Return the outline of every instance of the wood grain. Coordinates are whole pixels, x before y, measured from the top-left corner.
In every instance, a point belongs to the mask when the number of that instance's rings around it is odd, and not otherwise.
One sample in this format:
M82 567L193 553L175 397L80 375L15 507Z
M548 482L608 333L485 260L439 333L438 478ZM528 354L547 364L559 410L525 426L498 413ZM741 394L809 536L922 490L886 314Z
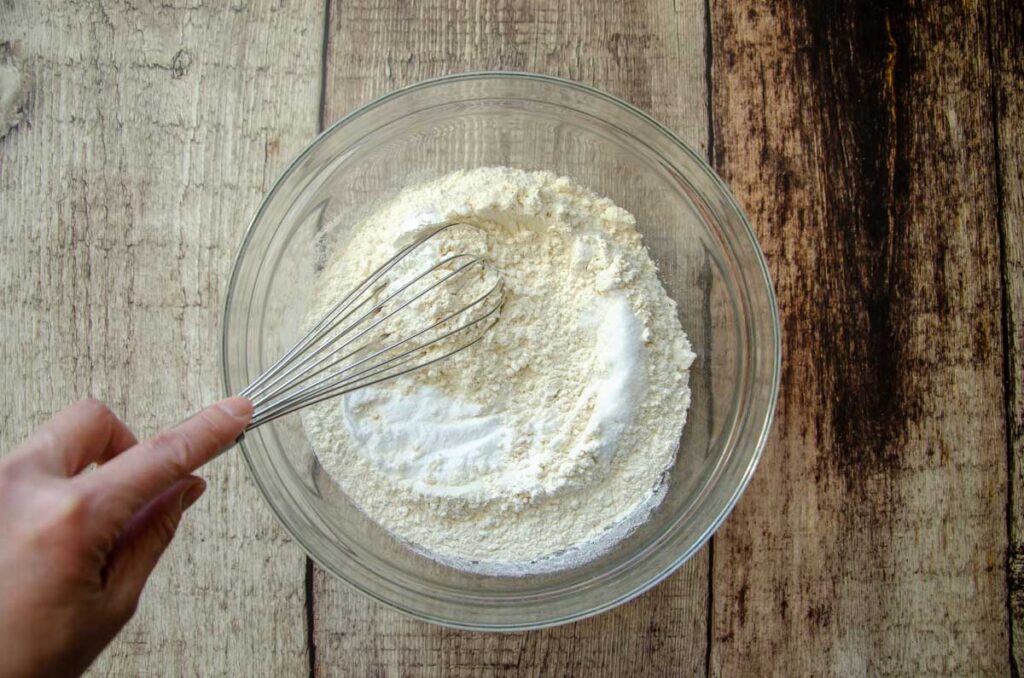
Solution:
M1002 281L1004 288L1004 332L1007 355L1006 360L1007 408L1010 472L1008 512L1009 539L1008 580L1011 621L1011 660L1017 673L1024 668L1024 5L1008 0L999 0L993 3L991 26L993 50L994 105L1000 221L1002 240Z
M1004 557L1006 542L1006 457L997 190L992 169L993 135L986 6L922 3L890 7L874 2L826 3L810 1L768 5L756 2L712 2L714 139L717 167L747 209L772 267L784 323L784 374L775 435L747 495L716 538L711 669L717 675L863 675L1006 674L1008 667Z
M719 674L1005 674L1024 665L1024 163L1024 13L1019 2L923 4L715 1L707 18L703 0L573 3L568 0L336 0L329 4L326 37L321 0L201 2L10 2L0 2L0 42L13 40L34 82L28 120L0 141L0 362L8 386L0 392L0 450L6 450L68 401L90 394L104 399L145 435L220 396L218 345L222 289L243 225L286 161L323 125L375 96L430 76L492 68L550 73L597 85L645 109L714 159L751 217L775 276L784 326L784 377L775 433L754 482L714 543L664 584L632 603L594 619L542 632L502 635L457 632L415 622L351 591L316 569L304 582L304 558L263 505L236 456L210 466L208 495L191 511L132 623L93 669L111 675L301 675L313 667L317 675L662 675ZM321 39L327 39L323 101L320 96Z
M104 399L141 434L149 434L222 396L218 352L223 288L241 232L278 169L316 132L322 3L124 3L93 1L4 3L0 10L0 41L14 41L34 82L28 120L0 141L0 355L6 387L0 391L0 449L5 449L74 398L92 395ZM119 675L303 675L307 673L302 556L264 506L237 455L228 455L206 469L210 490L185 519L175 541L146 589L139 613L94 667L96 673Z
M328 123L373 97L425 78L482 69L524 70L562 76L598 86L649 111L702 151L707 148L704 12L701 0L646 3L636 0L593 4L536 0L531 2L444 0L410 3L398 0L348 0L331 4L324 123ZM708 557L705 549L667 582L639 599L595 619L540 632L501 635L460 632L416 622L369 601L317 569L314 580L316 665L318 675L499 676L595 676L703 674L705 667Z

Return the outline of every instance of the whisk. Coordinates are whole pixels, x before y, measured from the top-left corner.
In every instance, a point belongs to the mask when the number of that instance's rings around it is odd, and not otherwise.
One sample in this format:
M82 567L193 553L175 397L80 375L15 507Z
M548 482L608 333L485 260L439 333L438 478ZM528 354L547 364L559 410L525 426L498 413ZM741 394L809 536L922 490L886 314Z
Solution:
M497 323L504 298L504 287L500 278L478 255L454 254L432 259L415 255L428 252L427 243L447 229L461 224L451 221L417 237L344 296L290 349L239 393L253 402L254 413L247 431L302 408L433 365L477 343Z

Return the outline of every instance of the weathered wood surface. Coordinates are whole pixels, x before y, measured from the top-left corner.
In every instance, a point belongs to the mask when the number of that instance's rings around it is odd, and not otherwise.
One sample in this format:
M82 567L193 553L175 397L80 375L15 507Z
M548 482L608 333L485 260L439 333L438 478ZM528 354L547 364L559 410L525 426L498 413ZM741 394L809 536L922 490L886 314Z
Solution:
M594 84L643 108L679 132L694 148L707 149L704 1L700 0L618 1L598 3L429 1L409 3L399 0L348 0L330 4L324 119L327 125L353 108L392 89L431 77L474 70L501 69L547 73ZM708 557L706 548L657 590L596 619L538 632L499 635L454 631L414 621L371 602L319 570L315 572L313 633L318 675L400 675L423 676L536 675L555 676L694 675L705 672Z
M1024 38L1024 4L1011 0L999 0L993 3L992 29L995 122L1000 231L1002 235L1002 280L1004 287L1004 331L1007 350L1006 363L1007 411L1010 474L1008 512L1010 548L1008 565L1011 624L1011 657L1018 671L1024 668Z
M274 175L318 128L378 94L427 77L488 68L538 71L592 83L645 109L708 153L747 209L773 269L783 318L785 373L775 433L752 486L713 543L668 581L634 602L594 619L543 632L505 635L463 633L420 624L371 602L314 569L274 523L236 457L211 465L209 494L190 513L134 620L94 669L113 675L381 675L1006 674L1024 659L1024 82L1020 2L884 7L876 3L639 2L329 0L325 2L139 3L87 0L71 3L0 2L0 41L15 40L34 81L28 121L0 142L0 363L8 386L0 394L0 450L7 448L67 401L88 394L103 398L146 434L220 395L217 341L223 286L240 232Z
M713 2L712 11L714 151L718 168L749 212L773 270L784 327L784 372L775 435L746 497L716 538L711 669L720 675L866 675L1007 674L1009 659L1006 596L1006 455L998 199L995 178L988 7L922 3L894 10L873 2L823 3Z
M219 330L223 288L243 229L281 165L315 133L318 101L322 2L272 3L0 2L0 41L14 41L34 82L28 120L0 142L0 362L6 386L0 392L0 449L6 449L55 411L77 397L92 395L104 399L143 435L149 433L220 397ZM205 469L210 489L185 519L175 541L145 592L139 613L94 668L96 673L118 675L306 675L308 668L304 620L303 555L265 508L239 457L231 455Z

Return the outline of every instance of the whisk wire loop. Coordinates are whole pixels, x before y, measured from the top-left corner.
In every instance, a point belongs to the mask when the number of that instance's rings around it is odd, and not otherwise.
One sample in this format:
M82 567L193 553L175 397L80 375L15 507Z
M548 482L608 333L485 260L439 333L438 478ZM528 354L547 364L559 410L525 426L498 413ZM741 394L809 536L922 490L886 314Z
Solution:
M301 338L287 351L245 388L238 394L247 397L251 396L264 381L272 377L284 366L288 364L310 344L324 327L335 320L339 314L343 313L353 299L358 297L392 269L414 250L456 223L444 224L430 232L421 236L400 250L342 298Z
M415 256L431 239L459 222L449 222L429 231L401 249L345 295L287 351L240 393L254 402L254 415L246 431L308 406L436 364L479 342L499 319L505 295L503 283L479 256L455 253L417 267L420 256ZM410 275L403 274L409 267L417 269Z

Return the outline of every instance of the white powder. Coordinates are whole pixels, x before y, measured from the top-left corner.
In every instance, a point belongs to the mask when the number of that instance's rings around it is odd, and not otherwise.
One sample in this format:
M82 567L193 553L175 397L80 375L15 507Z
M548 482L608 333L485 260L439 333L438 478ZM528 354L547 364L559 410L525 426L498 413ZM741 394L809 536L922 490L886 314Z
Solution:
M325 267L308 316L317 319L344 293L416 235L447 221L462 222L435 237L420 256L433 260L458 251L483 256L505 281L506 297L500 320L481 342L438 365L308 409L302 416L313 447L328 473L367 515L424 553L457 566L488 572L517 573L567 567L592 557L625 535L661 501L664 472L672 465L690 401L687 370L695 357L629 213L561 176L501 168L485 168L456 173L406 191L363 223L347 247ZM398 320L413 327L423 319L405 316Z

